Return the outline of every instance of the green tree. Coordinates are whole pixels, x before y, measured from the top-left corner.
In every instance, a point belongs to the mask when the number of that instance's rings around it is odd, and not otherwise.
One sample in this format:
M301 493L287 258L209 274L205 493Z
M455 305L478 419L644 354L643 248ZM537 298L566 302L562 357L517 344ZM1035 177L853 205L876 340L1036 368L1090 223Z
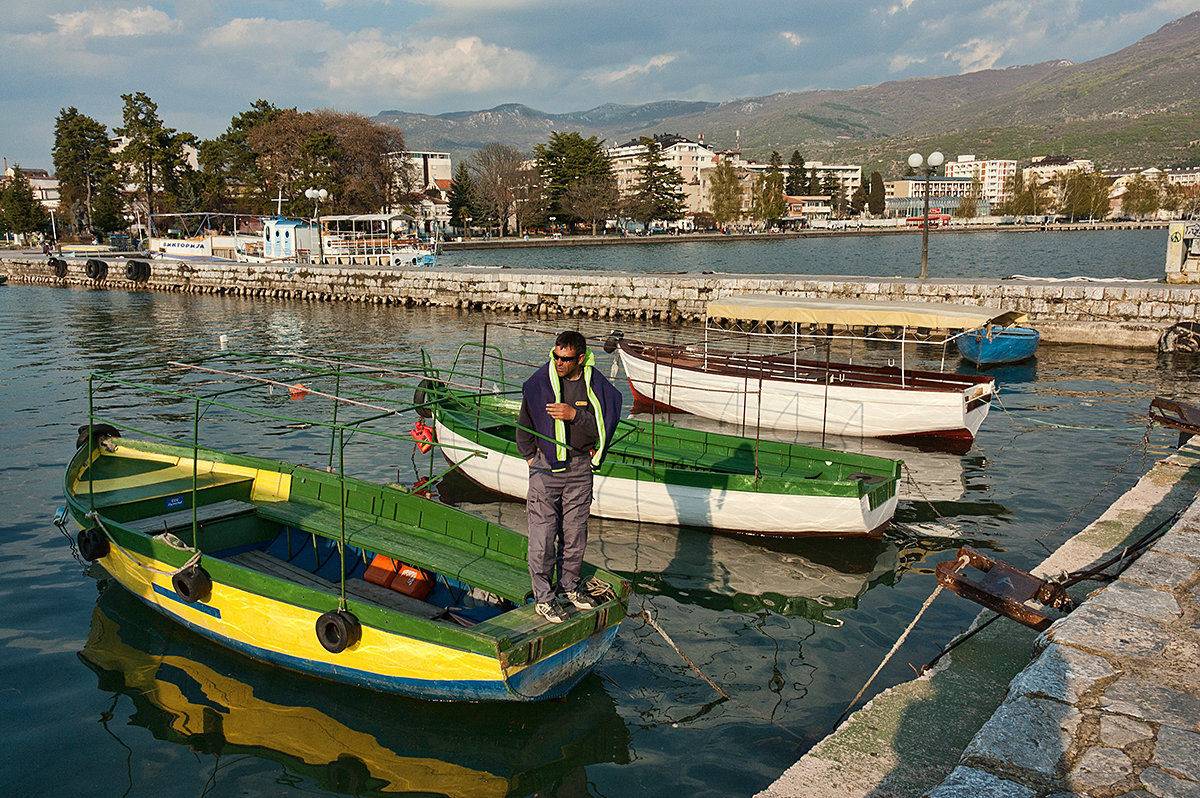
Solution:
M868 195L867 189L860 185L851 194L849 201L849 211L852 216L857 216L863 213L867 205Z
M569 223L575 219L594 220L577 214L565 205L562 198L566 192L578 183L584 182L587 188L574 190L572 202L577 204L585 195L592 194L584 204L593 206L604 202L615 190L616 182L611 163L602 141L594 136L585 138L578 132L563 133L553 132L548 143L536 145L534 152L545 189L548 214L556 215L556 220Z
M449 207L452 225L465 230L468 226L466 220L475 216L474 207L475 202L473 182L466 163L460 163L453 176L447 201Z
M1060 176L1058 183L1059 204L1057 212L1072 219L1092 219L1103 218L1108 215L1110 182L1102 173L1076 171Z
M129 167L133 184L144 201L148 229L153 234L153 214L164 208L174 205L180 193L182 173L188 168L185 157L184 146L196 142L193 136L165 126L158 116L158 107L144 92L121 95L123 102L123 125L113 131L124 139L124 147L119 150L117 160ZM162 202L155 201L159 193L164 197Z
M793 150L787 169L787 177L785 183L785 192L792 196L799 196L805 194L805 164L804 159L798 150Z
M674 221L683 218L685 196L681 188L683 181L680 172L665 162L660 142L653 138L643 136L640 140L645 149L640 155L639 179L630 198L629 207L631 217L648 227L653 220Z
M847 202L844 187L833 172L827 172L820 184L818 193L829 198L830 202L837 216L843 216L846 210Z
M783 192L784 184L784 178L781 171L769 172L756 176L752 192L751 217L759 221L769 223L779 219L786 213L786 205Z
M1016 216L1036 216L1045 214L1050 208L1050 199L1048 187L1035 180L1028 183L1025 182L1022 174L1019 170L1007 181L1006 186L1009 199L999 207L1002 214Z
M768 163L768 172L774 173L775 172L781 172L783 167L782 157L778 151L772 151Z
M1152 215L1160 209L1160 197L1158 185L1145 175L1140 174L1133 177L1126 185L1125 193L1122 199L1122 206L1123 212L1130 216L1145 217Z
M739 180L731 161L723 158L713 171L709 187L709 200L716 224L722 226L737 220L741 216L742 202L742 192Z
M868 193L867 208L870 213L875 216L880 216L886 211L886 195L884 183L881 174L877 171L873 171L870 176Z
M806 189L807 195L812 196L821 196L821 181L815 166L810 168Z
M50 218L47 210L35 197L29 180L17 165L13 165L13 176L6 179L0 189L0 232L22 235L49 228Z
M204 204L208 210L235 212L264 213L270 210L270 196L266 190L268 180L259 165L256 154L250 145L250 133L260 125L271 122L283 112L265 99L258 99L252 103L249 109L233 117L225 132L216 138L202 142L199 147L198 158L204 174Z
M60 208L65 214L64 225L69 224L76 233L106 228L112 209L120 205L117 175L107 128L96 120L81 113L74 107L62 109L56 119L53 158L56 176L59 182ZM103 224L96 224L96 206L102 209Z

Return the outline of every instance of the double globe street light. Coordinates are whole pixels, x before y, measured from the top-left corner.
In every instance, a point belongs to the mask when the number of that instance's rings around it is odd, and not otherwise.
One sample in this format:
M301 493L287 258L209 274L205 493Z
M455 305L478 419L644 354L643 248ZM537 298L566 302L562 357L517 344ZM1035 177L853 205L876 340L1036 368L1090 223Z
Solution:
M325 189L308 188L305 192L305 197L314 201L314 225L317 238L318 248L318 262L323 264L323 238L320 224L319 209L319 202L326 200L330 193Z
M934 151L926 159L919 153L914 153L909 156L908 161L909 166L915 171L921 171L924 164L924 209L922 231L922 251L920 279L927 279L928 242L930 203L930 177L944 161L944 155L939 151Z

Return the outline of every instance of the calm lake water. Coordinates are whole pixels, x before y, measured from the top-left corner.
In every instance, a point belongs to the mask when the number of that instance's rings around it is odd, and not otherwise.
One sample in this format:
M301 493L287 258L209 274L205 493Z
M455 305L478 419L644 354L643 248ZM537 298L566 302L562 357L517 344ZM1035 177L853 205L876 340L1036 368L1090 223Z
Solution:
M920 271L921 235L916 232L903 235L822 237L756 241L737 239L715 242L668 241L642 245L468 250L445 253L441 262L447 265L524 267L542 269L594 269L636 272L710 272L736 274L802 274L918 277ZM1083 232L933 232L929 238L928 276L935 278L1004 279L1017 275L1063 278L1078 276L1162 280L1166 253L1166 230L1100 230Z
M144 610L96 570L83 567L51 520L62 500L62 471L87 412L86 377L90 370L213 352L222 333L236 349L277 353L346 353L408 361L424 346L445 364L459 342L481 340L484 322L510 319L453 312L13 285L0 288L0 432L5 442L0 487L8 503L0 521L0 728L11 746L0 772L5 793L128 796L391 794L500 795L748 795L764 787L827 732L934 587L933 568L964 542L996 551L1020 567L1030 567L1061 542L1091 521L1175 442L1175 432L1146 428L1144 412L1155 394L1195 401L1200 390L1200 361L1137 350L1045 346L1034 363L997 370L1003 408L995 408L966 455L891 447L913 476L892 528L882 541L765 541L648 525L595 521L589 557L629 575L645 604L682 650L733 698L723 701L640 619L626 622L610 655L567 701L533 706L448 706L388 697L298 677L224 652ZM1152 277L1161 274L1165 233L1075 234L1073 238L995 235L1007 266L977 263L979 272L1055 273L1069 258L1040 267L1035 251L1054 251L1115 276ZM867 695L904 680L975 616L977 607L943 593ZM263 420L238 433L219 424L215 443L297 460L322 454L311 435ZM419 462L405 446L352 452L352 465L410 481ZM448 483L442 495L522 529L524 508ZM455 258L642 258L648 248L460 254ZM489 340L519 359L540 360L549 345L541 336L489 327ZM801 241L818 273L845 271L844 240ZM910 238L864 240L880 262L910 258ZM737 245L738 259L764 264L777 244ZM675 258L710 264L705 249L687 245ZM992 235L937 237L930 247L948 251L950 239L992 239Z

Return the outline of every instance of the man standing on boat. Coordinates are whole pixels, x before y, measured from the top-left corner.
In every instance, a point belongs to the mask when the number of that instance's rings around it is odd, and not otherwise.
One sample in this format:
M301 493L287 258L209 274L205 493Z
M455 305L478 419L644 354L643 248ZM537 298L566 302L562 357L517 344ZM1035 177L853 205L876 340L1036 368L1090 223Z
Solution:
M567 617L555 594L559 588L577 609L591 609L600 603L579 584L587 537L587 521L592 501L593 473L601 465L614 434L622 405L622 394L597 370L583 335L576 331L563 331L557 337L550 361L525 381L517 434L518 451L530 466L527 500L529 527L528 561L537 613L553 623L562 623Z

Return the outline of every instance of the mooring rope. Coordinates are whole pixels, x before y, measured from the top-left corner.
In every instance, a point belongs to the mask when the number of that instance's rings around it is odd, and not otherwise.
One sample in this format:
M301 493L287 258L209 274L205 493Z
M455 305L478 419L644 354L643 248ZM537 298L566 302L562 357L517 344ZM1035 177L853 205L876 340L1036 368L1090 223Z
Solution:
M835 723L835 728L846 717L857 702L898 650L929 607L944 588L941 584L938 584L923 604L918 612L868 679L849 704ZM969 563L969 558L965 555L956 560L955 571L959 571Z
M998 392L993 395L996 403L1017 428L1028 430L1036 429L1036 427L1023 426L1018 420L1019 419L1044 427L1083 431L1130 431L1143 429L1139 426L1130 426L1108 427L1076 425L1063 424L1045 421L1029 416L1018 415L1009 410L1003 403Z
M682 659L708 684L725 699L730 699L728 693L707 676L674 642L655 620L645 608L645 604L639 596L639 604L641 609L637 617L640 617L647 622Z

